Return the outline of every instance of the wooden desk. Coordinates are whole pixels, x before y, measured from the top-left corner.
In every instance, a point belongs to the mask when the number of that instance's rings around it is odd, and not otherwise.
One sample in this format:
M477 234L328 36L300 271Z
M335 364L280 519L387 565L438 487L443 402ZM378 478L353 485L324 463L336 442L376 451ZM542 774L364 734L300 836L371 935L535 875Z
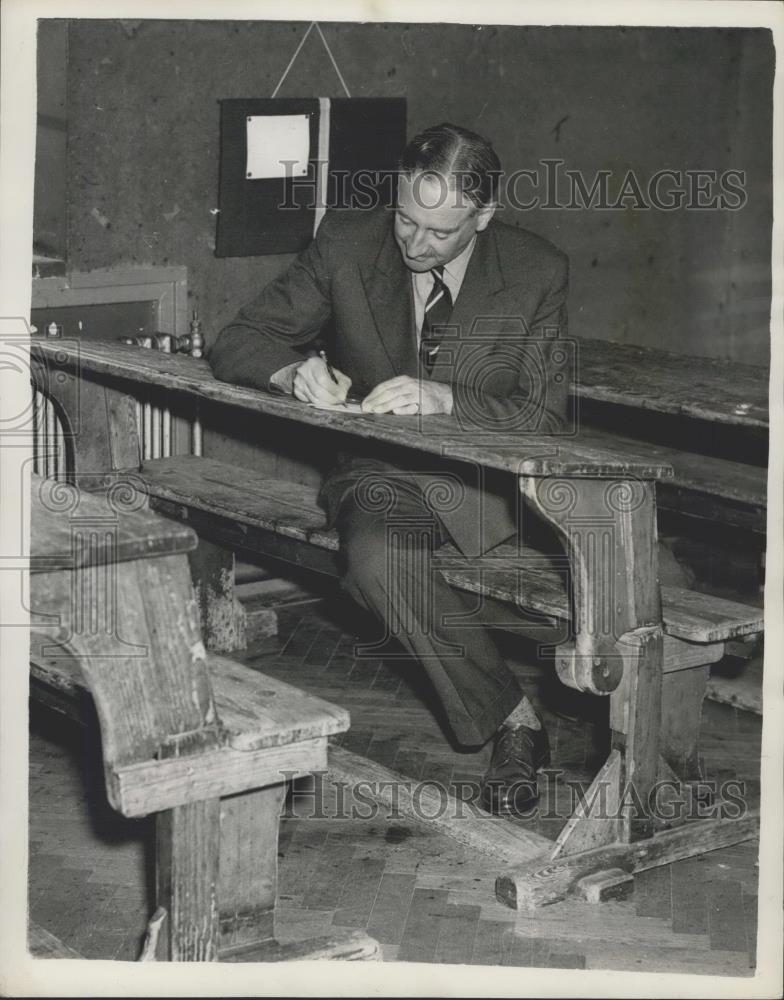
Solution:
M139 469L139 449L131 387L139 384L194 398L227 404L254 414L341 434L341 440L358 438L517 475L522 496L559 532L571 562L575 610L574 673L584 688L607 692L618 683L623 662L622 636L636 629L661 627L661 609L656 562L655 479L672 475L670 467L640 459L633 449L606 450L584 433L577 438L461 431L454 419L443 416L422 418L364 414L356 415L311 408L294 399L229 385L214 378L206 362L120 345L39 341L33 343L38 384L54 401L66 429L73 472L85 482L112 481L106 471Z
M581 426L612 450L620 444L636 448L649 459L672 465L674 478L661 483L657 491L660 529L666 534L684 534L697 543L702 538L707 562L716 545L732 547L749 559L764 548L767 516L768 406L769 370L765 367L683 355L607 341L577 339L577 378L572 388Z
M99 482L111 483L121 470L139 469L139 450L132 393L135 386L155 387L167 396L219 403L290 426L302 425L340 436L341 445L354 438L455 460L472 466L514 474L523 497L559 533L571 565L574 646L560 650L560 677L582 690L611 695L612 755L596 780L619 792L630 780L644 803L661 772L659 749L663 645L661 604L657 572L655 480L672 475L669 466L647 460L623 443L609 451L584 431L577 439L461 432L453 419L344 414L310 408L295 400L217 382L204 362L116 345L36 342L33 349L37 384L55 403L69 435L73 474ZM543 880L537 868L529 868L515 880L515 892L503 888L502 897L523 906L560 898L585 871L577 860L588 847L613 844L613 864L644 867L648 851L632 845L653 844L653 819L647 812L632 817L628 812L616 821L599 823L575 815L547 858L549 872L564 857L560 878ZM683 857L683 841L694 843L694 853L753 835L754 821L708 824L677 842ZM666 834L655 837L657 863L667 862Z
M578 374L572 391L580 398L636 408L654 413L689 416L728 426L762 429L768 428L768 374L764 368L720 359L688 357L650 348L593 339L577 339Z

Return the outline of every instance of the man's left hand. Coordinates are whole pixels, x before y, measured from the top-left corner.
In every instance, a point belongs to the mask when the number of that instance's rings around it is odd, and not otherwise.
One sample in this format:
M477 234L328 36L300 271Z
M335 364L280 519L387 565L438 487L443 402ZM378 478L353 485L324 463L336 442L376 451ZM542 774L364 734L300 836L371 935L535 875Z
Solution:
M363 412L386 413L393 413L397 415L421 414L426 415L442 413L449 414L452 410L452 390L449 385L439 382L423 381L407 376L399 376L378 384L361 403Z

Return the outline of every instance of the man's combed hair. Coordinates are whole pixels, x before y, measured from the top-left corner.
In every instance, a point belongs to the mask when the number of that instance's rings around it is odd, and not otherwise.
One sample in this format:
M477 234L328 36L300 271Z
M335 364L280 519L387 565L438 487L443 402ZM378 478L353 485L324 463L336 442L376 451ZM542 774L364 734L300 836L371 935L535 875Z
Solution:
M466 199L480 208L496 201L501 167L499 159L490 142L476 133L461 127L446 122L426 129L413 138L405 148L399 160L399 170L408 175L421 173L438 175L446 178L465 195Z

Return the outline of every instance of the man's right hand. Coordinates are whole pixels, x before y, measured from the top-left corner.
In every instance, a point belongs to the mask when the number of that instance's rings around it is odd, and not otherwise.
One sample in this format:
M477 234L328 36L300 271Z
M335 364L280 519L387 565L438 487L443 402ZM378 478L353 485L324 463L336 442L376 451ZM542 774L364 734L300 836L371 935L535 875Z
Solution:
M294 375L293 384L293 393L296 398L309 403L344 403L352 382L350 378L333 367L333 371L338 382L333 381L324 359L320 357L311 357L299 365Z

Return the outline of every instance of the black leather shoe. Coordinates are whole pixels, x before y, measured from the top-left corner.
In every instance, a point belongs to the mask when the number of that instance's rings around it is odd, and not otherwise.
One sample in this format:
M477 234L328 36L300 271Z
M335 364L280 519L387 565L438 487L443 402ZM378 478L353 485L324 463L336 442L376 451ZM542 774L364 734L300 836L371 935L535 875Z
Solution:
M522 815L529 811L538 801L539 795L536 772L550 764L549 740L544 725L538 731L522 725L513 728L502 726L498 732L489 768L481 783L481 803L487 811L500 815Z

